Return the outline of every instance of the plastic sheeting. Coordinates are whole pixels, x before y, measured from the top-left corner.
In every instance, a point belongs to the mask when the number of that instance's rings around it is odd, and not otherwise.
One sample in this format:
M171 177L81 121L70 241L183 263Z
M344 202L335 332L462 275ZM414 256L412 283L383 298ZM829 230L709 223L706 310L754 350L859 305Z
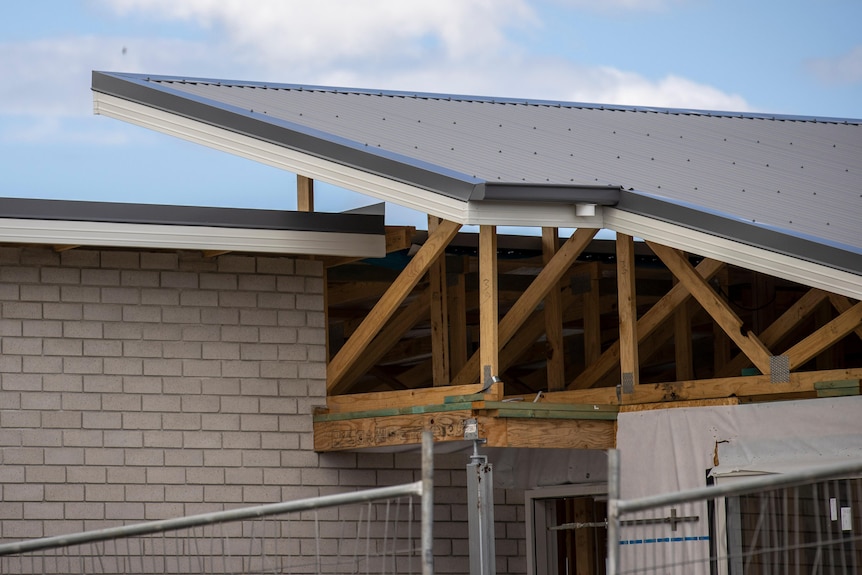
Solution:
M862 457L862 396L841 397L727 406L686 408L620 413L618 420L617 444L621 457L621 489L624 499L705 486L708 472L715 476L784 472L814 465L831 463L851 457Z

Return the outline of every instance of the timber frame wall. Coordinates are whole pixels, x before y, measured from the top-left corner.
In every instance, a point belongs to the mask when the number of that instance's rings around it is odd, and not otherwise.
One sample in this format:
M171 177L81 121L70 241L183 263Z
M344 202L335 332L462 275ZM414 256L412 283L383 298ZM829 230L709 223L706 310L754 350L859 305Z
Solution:
M578 229L566 240L553 228L543 228L541 238L499 237L494 226L481 226L477 238L459 234L459 224L429 216L429 233L413 242L415 254L405 255L413 229L388 229L390 258L384 263L329 261L327 295L330 358L327 375L327 406L315 414L315 450L326 451L418 444L422 429L431 428L437 441L462 441L464 420L478 419L480 437L491 447L613 448L616 412L622 410L736 403L858 394L862 368L862 303L840 296L619 234L615 240L594 240L596 229Z

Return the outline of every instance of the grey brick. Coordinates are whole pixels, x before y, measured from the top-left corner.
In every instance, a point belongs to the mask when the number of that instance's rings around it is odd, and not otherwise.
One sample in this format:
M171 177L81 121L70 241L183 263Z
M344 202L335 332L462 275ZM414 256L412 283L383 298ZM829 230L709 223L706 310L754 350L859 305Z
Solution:
M225 449L244 449L253 450L260 449L261 445L261 434L257 433L233 432L225 432L223 435L223 444Z
M277 382L259 379L243 379L241 382L241 394L247 396L277 396L279 391ZM263 403L271 401L270 399L266 399Z
M304 293L309 294L315 294L322 295L324 292L324 288L325 284L322 278L313 278L309 277L305 279L305 286Z
M0 374L13 373L20 373L23 369L23 361L21 356L6 356L0 355ZM35 359L38 356L28 356Z
M161 428L161 414L157 413L123 413L123 429L130 429L156 430ZM146 441L146 433L145 435L145 443Z
M208 449L204 451L204 466L209 467L217 467L221 468L238 467L242 467L242 455L240 451L236 450Z
M101 398L102 409L106 411L139 411L141 408L141 396L136 394L116 393L105 393Z
M174 394L195 395L200 395L202 387L201 379L192 377L164 377L163 384L164 393Z
M277 315L278 319L278 325L286 327L300 327L308 325L307 314L305 311L286 310L279 310Z
M0 467L0 480L3 484L18 483L25 483L25 467L22 465L4 465Z
M293 398L269 398L261 402L261 414L297 414L297 401Z
M144 252L140 254L140 265L142 269L175 270L178 265L178 255L174 253Z
M61 409L66 410L101 410L102 406L102 396L98 394L88 393L70 393L66 392L61 394Z
M145 395L142 399L142 411L159 412L157 413L177 412L181 412L181 400L180 396L164 395Z
M47 319L70 320L81 320L83 317L83 305L79 303L43 303L43 317Z
M239 414L205 413L201 417L201 428L204 430L231 431L239 430L240 423Z
M0 301L15 301L20 299L20 290L18 284L8 284L0 283Z
M154 448L158 447L167 448L181 448L183 445L183 432L179 431L163 431L159 429L145 431L143 435L144 446Z
M173 484L182 484L186 483L186 471L184 467L150 467L146 469L147 479L147 483L155 485L162 484L166 485Z
M200 289L215 290L236 290L238 283L237 274L221 273L203 273L199 275Z
M22 285L20 291L20 299L23 301L60 302L60 287L55 285L34 284Z
M8 447L3 450L3 465L14 465L18 464L25 465L40 465L44 463L44 450L40 448L30 447Z
M295 434L275 433L261 433L261 448L271 450L296 450L300 448L299 436Z
M79 321L73 322L69 321L65 321L63 325L63 334L65 338L100 339L103 337L103 322Z
M39 373L45 375L62 373L63 369L63 363L62 358L58 356L54 357L38 356L22 356L21 371L25 373Z
M247 467L281 467L281 456L279 452L275 451L243 451L243 465Z
M219 293L219 303L221 307L253 308L257 306L257 297L255 293L251 292L236 292L234 291L228 292L223 291Z
M63 517L63 503L57 502L28 502L23 504L23 519L53 519Z
M295 267L293 258L275 257L257 257L257 271L260 273L264 273L282 275L293 275Z
M260 341L265 343L280 344L291 344L296 343L298 337L296 328L281 326L283 327L260 327Z
M147 288L159 286L160 276L159 272L153 271L131 270L122 270L120 276L120 281L122 286L141 287L145 287Z
M189 377L218 377L222 375L222 362L214 359L208 360L184 359L182 362L182 375Z
M76 302L81 303L94 304L100 301L101 292L98 287L90 286L68 285L63 285L61 288L61 300L68 303Z
M255 273L256 263L255 258L244 256L223 255L218 257L217 263L219 272L248 273Z
M215 485L206 485L204 488L204 500L210 502L231 502L238 503L243 502L243 492L241 486Z
M2 318L0 318L0 336L23 336L23 320L13 320Z
M100 447L102 444L102 430L96 430L64 429L63 432L63 445L69 447Z
M100 253L96 250L79 248L72 250L67 250L60 253L60 261L62 265L73 267L98 267L100 263Z
M276 291L276 277L272 275L263 275L259 274L243 274L238 277L238 289L244 291Z
M50 414L45 414L42 418L42 427L46 429L50 429L54 428L58 430L71 429L77 429L81 427L83 419L82 415L80 411L60 411Z
M34 392L23 392L20 394L21 402L21 409L28 410L59 410L61 407L61 395L58 393Z
M170 271L164 271L160 273L160 286L167 288L173 288L194 289L198 289L198 274L190 272Z
M202 322L202 309L198 308L180 307L163 307L162 321L171 324L196 324ZM172 339L179 339L178 336Z
M201 351L201 357L204 359L219 359L234 360L240 358L240 344L236 343L207 342L202 344Z
M109 322L118 322L122 321L122 305L118 304L109 304L85 303L83 306L83 318L88 321ZM108 337L107 332L104 336Z
M21 284L37 284L39 281L39 271L37 267L33 267L23 266L19 267L13 266L2 266L0 269L0 282L16 283Z
M81 469L98 469L98 466L120 466L124 465L124 450L120 448L94 448L90 447L85 449L85 457L86 467ZM102 477L101 481L106 480Z
M101 292L100 301L104 304L119 304L124 306L135 305L139 305L141 301L141 289L132 287L102 287Z
M62 337L62 323L59 321L45 320L25 320L21 322L21 333L17 334L6 334L9 335L22 335L25 337L41 337L45 338L56 337Z
M161 288L157 289L143 289L141 293L141 304L148 305L177 306L179 303L179 292L174 289L168 289Z
M209 290L184 290L180 295L180 305L185 306L194 307L192 306L211 307L218 306L218 292Z
M164 429L171 430L198 430L201 426L200 422L201 418L201 414L170 413L166 413L162 415Z
M62 446L62 431L58 429L31 428L31 429L21 429L21 439L20 443L22 446L35 447L57 447ZM45 459L47 463L59 463L49 458L46 449Z
M0 412L0 426L7 428L38 428L41 424L41 420L40 413L35 411L29 412L4 410Z
M204 487L199 485L170 485L165 487L165 501L169 502L198 503L203 501L203 493Z
M153 394L157 394L162 392L162 379L159 377L141 376L143 377L133 376L128 376L123 378L123 392L128 393Z
M110 519L125 520L140 521L144 520L145 508L143 503L111 502L105 503L105 518Z
M81 283L84 285L107 286L118 286L120 282L120 275L118 270L96 269L81 269Z
M267 361L260 363L260 374L262 378L275 379L295 379L298 375L298 366L293 364L282 361Z
M125 487L121 485L99 484L101 485L85 485L85 501L110 502L120 502L124 501L125 495Z
M307 327L303 328L301 327L297 329L298 337L298 343L302 344L323 345L326 343L326 333L324 329Z
M265 308L285 310L289 310L296 309L296 304L297 296L293 294L283 293L260 293L258 296L258 304L261 308Z
M72 448L68 447L56 448L49 448L44 449L44 459L46 464L56 465L79 466L84 464L84 448Z
M263 470L263 483L267 485L299 485L301 481L301 473L299 469L289 469L267 468Z
M42 319L42 310L43 304L30 302L7 302L3 303L2 307L3 317L6 319Z
M105 323L103 327L103 335L105 339L136 340L143 338L143 327L141 324L117 322L115 323Z
M43 352L45 355L60 356L81 356L83 353L83 341L79 339L67 338L61 339L45 339L43 343Z
M86 392L98 392L111 393L123 391L123 378L118 376L94 375L88 375L83 377L83 390ZM74 377L81 377L79 376L71 376Z
M130 340L122 342L123 353L126 357L145 358L157 358L162 357L162 343L159 341L148 341Z
M103 374L103 363L101 358L89 357L76 358L74 357L64 357L63 363L65 372L67 373L84 374Z
M213 396L187 395L182 397L182 412L207 413L217 413L220 409L220 398Z
M72 485L66 484L64 485L49 485L45 486L45 501L84 501L84 485Z
M243 502L248 503L271 503L279 502L281 497L281 486L245 486L242 488L243 492Z
M305 278L302 276L286 276L278 278L277 287L277 291L285 293L301 293L305 288Z
M45 374L43 378L43 389L46 391L58 391L77 392L83 390L83 378L79 375L53 374Z
M238 379L232 378L213 378L209 379L202 379L202 392L210 394L227 396L238 395L240 392L240 384Z
M40 465L38 466L28 466L25 470L26 482L34 484L61 483L66 483L66 467L54 465Z
M89 356L97 356L118 357L122 355L123 351L123 346L121 341L111 340L91 340L84 340L83 351L84 355Z
M2 353L8 355L41 355L43 351L42 339L38 338L28 338L6 337L2 339Z
M229 468L225 469L225 483L232 485L262 485L264 469L245 467L238 467L236 468Z
M231 307L216 307L212 308L205 308L200 310L200 321L205 324L232 325L238 325L240 316L239 310Z
M101 266L105 268L140 268L140 257L139 252L127 251L103 251L101 254Z
M162 308L157 306L129 305L123 306L123 321L130 322L149 322L153 323L157 322L161 322L162 316Z
M186 469L186 480L188 484L197 485L216 485L225 483L225 470L216 468L209 468L195 467Z
M252 378L256 378L260 376L260 367L257 361L241 361L225 360L221 362L221 374L226 377Z
M106 357L103 361L103 371L105 374L126 375L134 376L137 375L143 375L144 365L144 360L136 358L118 357Z
M302 276L312 276L321 277L323 272L323 265L321 261L305 259L297 259L295 265L295 274Z
M4 486L3 494L5 501L44 501L44 486L33 484L8 484Z
M42 521L33 520L8 522L3 524L3 536L13 540L20 539L39 538L44 536L43 525Z
M144 359L144 374L150 376L177 376L182 375L182 360L174 359Z
M122 447L126 448L143 447L143 431L125 430L113 429L104 433L104 443L106 447ZM86 414L85 416L85 426L86 424ZM121 414L115 414L119 416Z
M130 466L160 466L165 465L165 450L159 449L139 448L141 449L125 449L125 465Z
M92 502L67 502L65 505L65 518L70 519L103 519L105 515L104 507L104 503Z
M219 326L213 325L203 325L199 326L187 326L182 328L182 339L189 341L214 342L220 341L221 331Z
M241 413L254 414L259 413L259 402L258 398L252 397L221 397L221 413Z

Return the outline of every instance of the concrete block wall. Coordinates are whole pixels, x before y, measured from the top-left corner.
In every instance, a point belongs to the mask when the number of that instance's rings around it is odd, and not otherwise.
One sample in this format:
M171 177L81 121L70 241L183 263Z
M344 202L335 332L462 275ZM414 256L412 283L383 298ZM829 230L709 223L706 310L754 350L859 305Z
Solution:
M408 454L350 453L316 454L312 448L312 408L325 403L325 330L323 270L319 262L293 258L226 254L208 259L199 252L76 249L58 252L49 247L0 247L0 538L5 541L46 536L418 480L419 458ZM436 456L435 548L438 573L467 573L468 561L465 455ZM500 490L497 496L498 572L525 573L523 498L518 492Z

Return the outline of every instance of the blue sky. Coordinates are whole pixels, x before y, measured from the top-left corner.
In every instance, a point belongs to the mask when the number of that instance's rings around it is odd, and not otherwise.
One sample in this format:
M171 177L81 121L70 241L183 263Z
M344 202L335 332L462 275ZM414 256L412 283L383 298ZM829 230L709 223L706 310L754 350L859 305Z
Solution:
M89 72L98 70L452 93L853 118L862 118L862 0L787 0L780 2L746 0L374 0L21 0L4 2L0 30L0 190L1 196L295 209L294 175L93 114ZM373 201L332 187L318 187L317 209L337 211ZM391 210L391 223L411 223L411 215Z

